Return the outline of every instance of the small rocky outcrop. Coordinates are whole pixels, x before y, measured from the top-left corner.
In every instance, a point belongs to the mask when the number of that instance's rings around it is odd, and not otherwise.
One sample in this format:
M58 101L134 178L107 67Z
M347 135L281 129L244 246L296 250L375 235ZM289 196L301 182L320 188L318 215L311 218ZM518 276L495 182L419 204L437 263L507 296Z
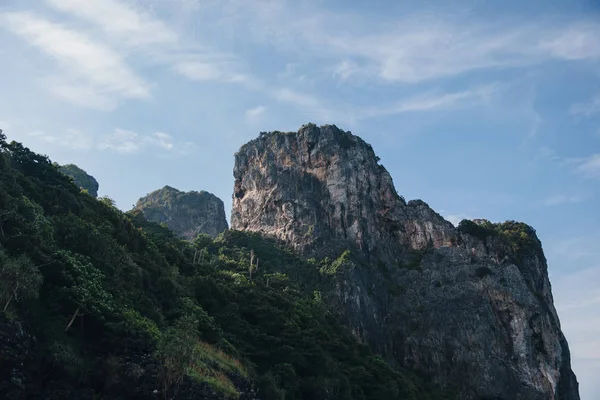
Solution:
M139 199L134 209L142 211L145 217L150 221L158 223L164 223L179 236L186 239L194 239L200 232L215 237L228 228L223 202L216 196L205 191L196 191L184 192L168 186L155 191Z
M95 178L87 173L76 165L72 164L68 164L59 167L60 171L64 174L72 178L75 184L82 189L86 190L89 194L95 198L97 198L98 194L99 185Z
M324 295L327 305L351 328L356 337L384 356L388 361L422 371L443 387L456 389L459 399L534 400L579 400L578 385L571 368L569 350L555 310L542 247L533 229L522 223L492 224L483 220L465 222L457 229L420 200L406 202L395 190L391 177L368 144L358 137L330 125L319 127L310 123L291 133L274 132L264 133L241 148L235 156L232 229L255 231L283 240L306 256L337 258L334 268L327 269L333 283Z

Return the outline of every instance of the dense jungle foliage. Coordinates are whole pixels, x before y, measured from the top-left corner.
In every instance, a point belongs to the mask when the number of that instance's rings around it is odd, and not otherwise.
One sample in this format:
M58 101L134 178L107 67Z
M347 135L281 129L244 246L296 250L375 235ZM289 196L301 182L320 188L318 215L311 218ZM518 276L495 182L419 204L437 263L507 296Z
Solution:
M139 212L122 213L108 197L96 199L78 187L45 156L38 155L16 142L7 143L5 135L0 135L0 397L8 399L255 399L450 399L429 389L425 380L411 372L392 368L351 336L324 307L318 290L336 268L335 261L301 260L283 246L254 234L229 230L214 240L202 234L192 242L179 240L166 227L147 222Z

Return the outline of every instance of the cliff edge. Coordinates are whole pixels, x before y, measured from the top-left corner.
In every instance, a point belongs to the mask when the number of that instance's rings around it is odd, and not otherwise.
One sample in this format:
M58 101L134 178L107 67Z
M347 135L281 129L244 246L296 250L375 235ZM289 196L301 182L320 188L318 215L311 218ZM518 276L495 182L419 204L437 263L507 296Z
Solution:
M356 337L384 356L389 361L421 371L442 387L455 389L460 399L531 400L579 400L578 385L571 368L569 350L554 306L544 253L534 230L525 224L514 222L493 224L483 220L465 221L456 228L420 200L406 202L395 190L392 179L370 146L361 139L332 125L320 126L308 123L295 132L269 132L244 145L235 156L232 229L254 231L283 240L305 256L336 259L334 266L321 271L332 283L323 295L332 311L351 329Z

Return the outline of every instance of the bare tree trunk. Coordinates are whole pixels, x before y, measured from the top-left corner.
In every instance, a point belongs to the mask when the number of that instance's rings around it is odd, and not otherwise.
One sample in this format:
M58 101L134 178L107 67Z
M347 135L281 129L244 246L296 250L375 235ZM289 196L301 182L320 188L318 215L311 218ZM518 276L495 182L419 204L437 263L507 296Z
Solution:
M75 319L78 315L80 310L80 307L78 307L72 317L65 330L65 332L67 332L73 323Z
M3 311L6 311L8 307L14 296L14 292L13 295L12 293L8 300L5 304L4 309L3 307Z
M13 298L15 297L19 287L19 284L17 284L17 285L13 291L13 292L6 303L3 309L3 311L6 311Z

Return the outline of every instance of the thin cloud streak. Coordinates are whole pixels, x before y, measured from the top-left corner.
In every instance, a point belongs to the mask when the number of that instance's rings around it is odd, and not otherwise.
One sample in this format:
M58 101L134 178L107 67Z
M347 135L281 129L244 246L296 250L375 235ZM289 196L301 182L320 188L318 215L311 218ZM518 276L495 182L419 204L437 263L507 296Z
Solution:
M575 168L575 172L587 178L594 179L600 179L600 153L597 153L586 158L578 160L578 164Z
M110 35L115 36L131 45L169 44L174 43L178 40L176 33L170 29L160 20L152 17L149 13L145 13L126 4L115 0L45 0L47 4L61 11L72 14L97 26Z
M38 140L47 146L64 148L71 150L78 150L78 151L91 149L93 145L93 138L88 133L75 129L67 129L64 133L60 134L54 133L51 134L44 131L37 131L31 132L27 135Z
M261 105L256 107L246 110L245 114L246 120L250 120L251 121L255 120L265 113L265 112L267 108Z
M421 112L452 108L469 102L476 105L484 104L497 89L497 85L486 85L488 86L477 87L461 92L447 93L434 95L428 94L414 97L403 100L393 105L376 107L364 110L359 113L359 118L371 118L381 116L414 112Z
M195 143L187 142L179 142L172 136L163 132L156 132L150 135L141 134L133 131L117 128L111 133L104 136L98 144L98 149L112 151L121 154L135 154L151 149L158 150L164 154L171 154L184 155L189 154L196 149Z
M558 195L547 198L543 203L548 206L554 206L566 204L575 204L583 202L586 199L582 196L572 195Z
M600 93L588 102L574 104L569 110L570 114L578 116L590 117L596 114L600 113Z
M460 75L475 70L509 68L533 65L552 60L583 60L600 58L600 43L596 39L600 34L600 24L593 22L588 23L552 22L525 25L507 23L485 24L462 21L451 17L412 14L400 21L383 21L376 25L356 15L332 13L294 5L287 1L278 1L276 6L261 8L243 4L228 2L229 10L235 7L241 30L245 27L257 43L267 42L288 52L295 52L328 60L333 63L332 71L344 80L356 74L378 79L384 82L415 83Z
M68 29L60 24L54 23L29 12L0 13L0 20L10 31L55 60L65 74L58 77L47 78L45 82L49 83L47 89L76 104L81 97L88 99L85 103L95 108L110 108L110 97L143 99L150 97L150 91L147 83L127 66L120 55L108 47L91 39L83 33ZM75 82L67 84L63 82ZM93 101L89 99L94 96Z

